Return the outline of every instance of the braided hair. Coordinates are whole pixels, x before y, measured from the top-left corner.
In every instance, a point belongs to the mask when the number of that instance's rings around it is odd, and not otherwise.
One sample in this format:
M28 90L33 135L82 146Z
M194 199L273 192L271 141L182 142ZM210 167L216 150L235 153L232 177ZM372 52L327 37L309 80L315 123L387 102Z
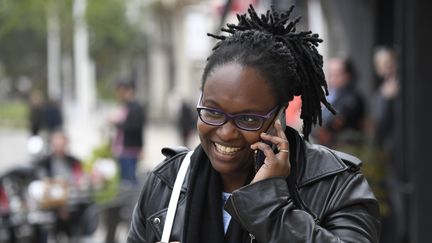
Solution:
M301 96L302 106L300 118L303 119L303 134L307 140L313 126L311 125L322 124L321 103L333 114L337 113L326 99L328 92L326 80L322 69L323 65L322 57L318 52L316 48L322 40L318 38L318 34L314 34L310 31L296 32L296 24L300 21L300 17L293 19L289 18L295 6L283 13L278 13L272 8L259 17L252 5L250 5L247 14L237 15L238 24L227 24L227 28L221 28L227 35L206 34L219 40L213 48L203 72L201 90L203 90L206 80L211 72L216 67L232 62L258 69L269 82L279 104L286 105L296 96Z

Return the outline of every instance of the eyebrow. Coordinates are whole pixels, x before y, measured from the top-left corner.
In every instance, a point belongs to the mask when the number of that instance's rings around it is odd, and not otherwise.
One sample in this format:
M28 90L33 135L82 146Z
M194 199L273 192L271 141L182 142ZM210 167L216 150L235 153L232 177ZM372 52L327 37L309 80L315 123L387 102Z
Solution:
M204 98L204 96L202 92L199 100L202 101L197 104L199 107L200 103L204 106L208 108L216 109L233 115L240 114L249 114L264 115L268 113L268 110L259 111L251 109L247 109L237 112L231 113L233 112L227 112L226 110L222 109L218 102L212 99L208 99ZM206 104L204 104L204 99L206 102ZM274 107L270 108L271 109Z

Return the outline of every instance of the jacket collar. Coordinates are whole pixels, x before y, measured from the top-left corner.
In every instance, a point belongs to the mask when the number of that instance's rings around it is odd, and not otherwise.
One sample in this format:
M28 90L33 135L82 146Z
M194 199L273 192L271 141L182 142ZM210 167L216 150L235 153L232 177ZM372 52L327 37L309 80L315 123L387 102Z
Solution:
M155 168L153 173L161 180L172 190L176 179L176 176L180 168L182 162L187 153L188 152L181 152L171 157L167 157L164 161ZM190 176L190 170L189 168L184 179L181 190L182 192L186 192ZM193 158L191 158L191 163L193 160ZM196 157L193 154L192 157ZM193 165L188 165L191 166Z
M297 177L296 181L298 186L302 187L328 176L335 174L348 169L348 166L337 156L335 151L320 145L311 144L303 139L297 131L287 126L286 132L290 145L292 169L292 173ZM172 189L176 178L177 173L184 158L187 152L188 151L182 151L180 152L171 154L166 160L155 168L154 174L160 178L166 185ZM198 146L191 158L191 162L190 167L196 166L197 160L199 160L206 156L201 146ZM182 186L182 192L186 192L190 177L190 170L189 168Z
M181 150L168 148L164 148L163 151L164 154L168 155L165 161L163 162L155 168L153 173L163 181L168 187L172 189L174 185L176 178L178 172L182 162L188 151L186 150ZM197 164L200 161L206 156L201 146L198 146L195 150L191 157L191 161L182 186L181 191L186 193L189 184L191 171Z
M298 187L301 187L314 182L323 178L340 172L348 169L348 167L332 150L320 145L311 144L303 139L299 133L292 128L288 127L285 132L290 142L291 160L292 170L295 170L295 174L297 178L296 180Z

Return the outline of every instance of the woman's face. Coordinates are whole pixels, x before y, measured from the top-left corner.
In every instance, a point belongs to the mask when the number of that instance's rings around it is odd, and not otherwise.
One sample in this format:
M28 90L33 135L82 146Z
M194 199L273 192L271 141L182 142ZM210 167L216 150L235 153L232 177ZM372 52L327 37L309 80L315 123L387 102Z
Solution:
M203 91L201 105L207 107L217 109L231 114L246 113L251 113L265 115L275 107L277 102L275 96L272 92L268 81L262 76L258 70L251 67L244 67L236 63L229 63L217 67L211 72L206 81ZM213 167L222 175L229 175L234 176L238 174L248 174L253 164L253 152L250 148L250 145L258 141L260 133L266 131L270 126L276 114L272 114L259 131L246 131L238 128L231 119L222 126L213 126L205 124L198 118L197 126L202 146L209 158Z

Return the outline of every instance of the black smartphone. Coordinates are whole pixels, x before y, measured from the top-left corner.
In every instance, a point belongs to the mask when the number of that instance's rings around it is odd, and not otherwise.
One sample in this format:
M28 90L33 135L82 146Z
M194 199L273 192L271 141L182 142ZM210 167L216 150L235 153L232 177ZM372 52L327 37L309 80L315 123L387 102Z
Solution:
M267 134L274 135L276 134L276 130L274 126L274 124L277 118L279 120L282 126L282 129L285 130L286 126L286 117L285 113L286 107L281 107L271 125L267 131L266 132ZM265 159L265 155L264 154L261 150L257 150L255 153L254 157L255 163L254 162L255 169L255 173L258 171L263 164ZM277 146L267 141L261 141L272 147L273 151L277 153Z

